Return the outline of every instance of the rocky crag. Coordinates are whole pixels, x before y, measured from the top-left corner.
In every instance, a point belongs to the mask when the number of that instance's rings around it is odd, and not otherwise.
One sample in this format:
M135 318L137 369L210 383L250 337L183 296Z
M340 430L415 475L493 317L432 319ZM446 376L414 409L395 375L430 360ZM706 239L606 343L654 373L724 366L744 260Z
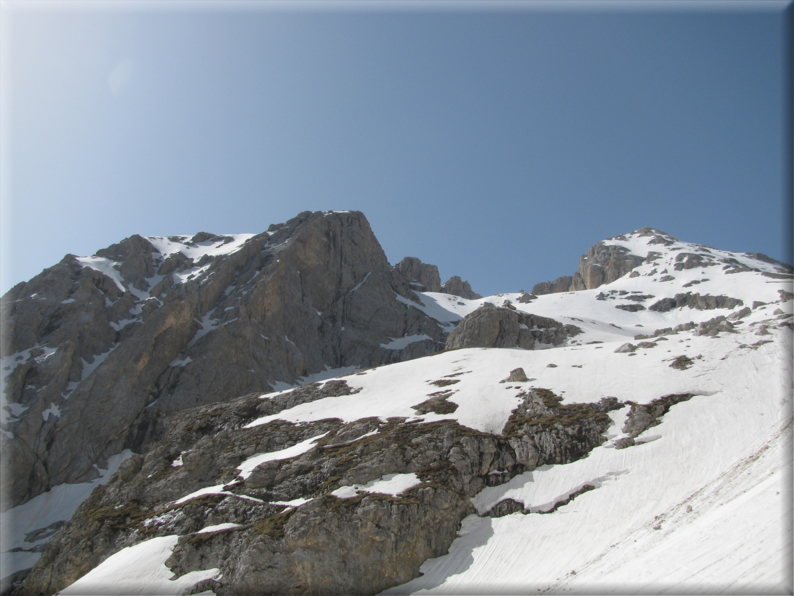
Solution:
M628 239L628 235L620 235L600 242L590 248L580 259L578 271L571 276L562 276L552 281L542 282L535 285L531 293L536 295L593 289L612 282L631 272L642 263L652 263L662 255L661 248L673 246L679 240L671 235L648 226L635 231L632 235L635 240L644 240L645 255L637 254L629 247L618 243L625 243ZM748 266L731 257L722 257L712 254L707 247L700 247L696 253L687 250L676 253L673 270L678 271L686 269L719 266L733 274L742 271L762 272L761 268ZM793 268L789 265L757 253L746 255L764 263L772 264L780 269L779 273L764 271L769 276L782 275L781 279L790 274Z
M196 586L216 594L335 593L375 593L416 577L422 561L446 553L464 517L475 511L468 500L485 487L501 484L518 474L541 466L574 462L605 441L604 432L611 422L606 413L624 406L613 398L594 405L561 406L561 398L546 390L516 391L520 402L500 434L479 432L451 420L409 424L405 418L366 418L347 423L333 418L300 425L279 420L251 427L256 418L311 401L356 393L344 380L309 385L278 396L278 403L253 395L172 415L162 439L148 453L126 460L110 483L97 489L53 541L25 583L23 593L52 593L62 590L113 553L159 537L182 535L167 563L178 576L209 568L220 569L220 577ZM382 477L415 475L414 486L396 497L366 492L339 493L342 486L365 487ZM265 462L248 473L239 469L252 453L285 450L314 439L310 449L295 458ZM217 495L200 493L208 483L216 484ZM208 525L218 529L197 534Z
M21 565L3 587L4 594L135 593L144 582L150 592L210 594L377 593L385 590L454 589L462 573L483 587L507 580L502 592L528 586L526 552L534 556L532 583L553 567L544 590L575 579L576 571L654 533L650 547L664 543L664 529L682 521L682 503L706 508L722 502L733 477L763 478L768 486L769 470L752 471L762 455L746 456L745 446L773 450L791 423L778 413L783 399L776 369L794 326L791 267L768 258L689 245L650 228L601 242L583 256L576 293L547 297L539 290L478 299L458 277L441 286L437 268L410 257L391 268L361 213L306 213L259 236L134 237L88 258L70 257L2 299L12 327L3 339L8 421L4 421L3 454L11 454L13 503L23 502L56 482L90 480L95 466L125 448L127 457L106 484L97 486L72 517L27 534L18 554L42 553L32 570ZM533 540L537 516L557 516L555 529L511 563L516 546ZM489 576L478 552L505 543L501 577ZM611 532L601 550L577 552L577 543ZM310 382L312 375L324 372L337 378ZM545 548L570 534L574 543ZM764 577L777 572L765 563Z
M18 284L2 298L4 403L2 446L8 472L2 479L6 507L20 504L56 485L91 480L109 456L128 448L136 452L157 433L158 422L169 413L254 392L268 392L327 370L365 368L427 355L443 349L448 329L411 305L420 304L411 286L417 278L430 290L441 291L437 268L410 257L391 268L364 215L356 212L306 213L257 235L223 236L201 233L192 237L146 238L134 236L84 259L70 255L26 283ZM390 345L395 338L419 338L399 346Z

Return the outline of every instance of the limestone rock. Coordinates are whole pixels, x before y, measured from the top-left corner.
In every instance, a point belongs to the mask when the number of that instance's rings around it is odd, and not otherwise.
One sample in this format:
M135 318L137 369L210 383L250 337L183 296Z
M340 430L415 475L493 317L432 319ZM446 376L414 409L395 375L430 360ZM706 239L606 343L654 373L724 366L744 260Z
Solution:
M690 393L667 395L656 399L647 404L640 404L630 403L631 407L622 431L630 436L615 442L615 446L619 449L635 445L635 439L646 430L661 423L661 419L673 405L690 399L695 395Z
M394 267L408 282L416 286L419 291L434 292L441 292L442 290L438 268L434 265L425 264L417 258L413 257L406 257Z
M511 371L509 376L507 377L506 382L526 382L528 379L523 369L524 368L518 368Z
M522 289L520 297L516 300L520 303L528 303L532 301L537 299L537 296L531 293L527 294Z
M632 353L637 350L637 346L630 343L623 344L615 350L615 353Z
M130 458L106 484L98 487L48 546L22 587L22 593L56 593L117 551L157 536L181 535L166 564L177 576L200 569L220 568L219 578L194 586L193 592L211 589L217 594L310 593L376 593L417 577L423 561L446 553L465 517L475 512L469 500L486 486L495 486L539 465L568 463L584 456L607 439L603 435L611 422L607 412L623 406L613 397L594 404L562 405L559 397L546 390L531 390L511 415L502 435L474 431L451 420L408 424L404 418L364 419L348 423L333 419L297 424L279 420L248 428L247 424L263 415L265 401L256 394L172 414L163 425L158 441L144 454ZM416 474L422 483L396 496L363 492L350 498L331 494L339 487L359 486L391 474ZM235 467L255 453L267 453L287 448L315 436L318 443L299 457L259 464L246 479ZM351 392L344 379L280 394L278 407ZM204 487L222 485L224 494L207 494L177 503L179 498ZM199 534L203 527L221 524L236 524L230 528ZM291 508L273 502L305 498L306 502ZM505 513L509 506L502 505L494 513Z
M699 310L708 310L722 308L733 308L744 305L743 300L722 295L718 296L705 295L689 292L676 294L674 298L665 298L658 301L649 307L649 310L659 312L666 312L675 308L687 307Z
M580 258L579 269L573 276L562 276L551 282L542 282L533 286L532 293L537 295L591 289L610 283L630 272L646 260L642 257L632 254L626 247L600 242L593 246ZM652 236L650 244L657 244L670 245L676 238L652 228L642 228L636 232L641 236Z
M441 292L444 293L458 296L464 298L473 300L482 298L483 297L473 291L468 281L464 281L458 276L453 276L441 286Z
M477 347L489 347L534 349L536 343L559 345L568 338L582 332L579 328L573 325L566 325L551 319L486 303L463 319L447 338L446 349Z
M163 255L149 239L134 236L82 260L68 254L60 263L8 292L0 302L7 328L2 336L2 355L16 357L8 375L7 401L27 408L19 418L11 416L0 439L10 472L2 476L6 507L20 504L60 483L90 481L108 457L128 448L137 452L157 435L158 419L170 413L255 392L269 392L280 383L294 384L309 375L331 369L375 366L427 355L442 349L448 332L436 321L408 304L418 300L406 278L389 264L364 215L357 212L307 212L248 239L235 250L223 250L235 239L203 232L191 237L169 237L168 242L186 249ZM417 261L419 276L431 289L440 290L436 268ZM423 335L430 338L396 350L386 347L394 338ZM195 247L212 247L211 251L195 261L184 254Z

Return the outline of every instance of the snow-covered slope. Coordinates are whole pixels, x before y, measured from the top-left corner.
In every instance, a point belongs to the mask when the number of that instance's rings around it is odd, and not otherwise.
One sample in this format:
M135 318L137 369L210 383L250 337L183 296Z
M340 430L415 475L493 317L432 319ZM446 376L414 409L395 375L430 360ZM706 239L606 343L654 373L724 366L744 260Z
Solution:
M476 513L466 516L447 554L424 562L420 576L385 593L697 593L791 593L792 583L790 508L792 357L792 281L785 266L757 256L731 253L669 239L664 244L636 233L608 240L646 259L628 275L596 289L545 295L502 294L473 301L441 293L420 293L422 304L408 303L449 328L486 302L577 325L583 331L557 347L549 345L533 350L482 348L458 349L343 376L351 392L306 402L251 420L232 433L244 433L275 422L317 424L334 418L346 423L379 418L373 429L350 440L373 439L398 417L407 425L453 420L475 431L500 436L513 413L531 389L547 389L562 398L562 405L591 404L612 396L625 405L611 411L606 440L583 458L566 464L542 465L486 487L470 498ZM186 593L194 583L169 577L163 566L178 542L170 534L119 551L70 587L70 594L92 589L117 568L157 583L163 593ZM342 500L371 493L401 496L422 483L416 474L403 472L340 487L330 481L326 494L315 491L295 499L269 501L297 511L331 495ZM318 432L284 449L250 453L237 467L239 481L248 479L257 466L291 461L315 450L328 431ZM685 396L659 414L658 423L631 437L627 425L633 407L657 405L664 396ZM202 495L215 494L263 503L260 494L233 493L227 479L207 479L205 487L172 497L164 510ZM426 411L416 406L441 389L451 408ZM287 398L290 390L260 396L261 403ZM519 511L503 515L494 512L508 499ZM523 368L528 381L505 381L516 368ZM220 571L212 567L194 577L220 579ZM183 454L171 465L181 466Z

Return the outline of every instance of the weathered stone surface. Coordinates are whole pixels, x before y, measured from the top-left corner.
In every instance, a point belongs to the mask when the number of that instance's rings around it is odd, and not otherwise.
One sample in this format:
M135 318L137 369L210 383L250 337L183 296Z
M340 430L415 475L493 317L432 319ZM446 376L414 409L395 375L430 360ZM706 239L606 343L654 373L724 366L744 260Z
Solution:
M561 405L561 398L545 390L531 390L511 416L501 436L468 429L449 419L428 423L408 423L402 418L370 418L348 423L333 419L299 425L279 420L246 429L246 425L268 411L268 403L283 398L276 407L284 407L318 398L348 394L353 390L343 380L293 390L270 400L254 395L172 414L161 428L160 439L145 453L126 461L106 485L98 487L47 548L19 593L56 593L118 550L157 536L180 534L179 542L166 564L177 575L218 566L222 578L197 585L193 591L212 589L216 594L309 593L375 593L416 577L423 561L446 553L464 517L474 512L469 499L485 487L497 485L540 464L571 463L605 441L603 433L611 422L606 412L623 406L613 397L596 404ZM363 485L387 474L415 473L422 483L395 497L374 493L340 499L330 494L341 486ZM244 479L235 468L251 456L283 449L327 432L310 451L288 460L264 462ZM224 494L208 494L177 504L176 499L207 486L223 485ZM240 524L228 530L195 534L204 527L224 523ZM310 500L294 509L272 503L299 498Z
M578 271L572 276L563 276L551 282L542 282L533 286L532 293L537 295L553 293L591 289L610 283L625 275L644 262L642 257L632 254L626 248L604 242L599 242L588 250L586 254L581 256ZM642 236L652 236L651 244L657 244L670 245L676 238L652 228L641 228L638 232ZM613 239L626 239L619 236Z
M573 287L573 276L562 276L552 281L541 282L533 286L531 293L535 295L543 295L553 293L558 293L572 291Z
M616 448L620 449L634 445L637 437L646 430L661 423L661 419L673 405L691 399L695 394L688 393L668 395L658 398L647 404L638 404L629 402L631 407L622 431L630 436L615 442Z
M718 316L706 321L699 323L693 334L699 336L715 336L720 332L733 332L734 328L733 324L727 320L725 316Z
M718 296L706 295L697 294L697 293L688 292L676 294L674 298L665 298L658 301L649 307L649 310L659 312L666 312L675 308L687 307L699 310L708 310L720 308L734 308L737 306L743 306L743 300L722 295Z
M746 307L742 309L733 313L727 317L728 320L733 321L739 320L751 314L752 311L750 307Z
M616 280L644 262L643 258L630 253L628 249L620 246L598 243L589 249L587 253L580 258L579 273L583 281L585 289L592 289Z
M492 347L507 348L519 347L525 349L533 349L536 342L547 344L559 345L568 338L582 332L579 328L573 325L559 323L555 320L486 303L463 319L447 338L446 348Z
M630 343L625 343L618 347L615 351L615 353L632 353L636 351L637 348L638 347ZM635 336L636 338L640 336Z
M151 437L158 418L167 413L256 392L270 392L277 382L295 384L300 378L332 368L375 366L422 356L443 348L447 333L435 320L407 304L417 300L404 276L390 266L364 215L356 212L306 213L249 239L236 252L193 260L177 252L165 259L149 240L135 235L96 254L117 271L117 281L70 256L26 283L16 285L0 302L7 328L2 335L2 355L20 357L8 375L7 401L28 408L20 418L10 418L0 440L8 465L2 488L8 496L4 507L16 505L60 483L91 480L108 457L128 448L138 451ZM189 239L171 238L190 247L211 244L221 247L233 239L202 232ZM430 339L396 350L380 347L398 337L426 334ZM423 279L432 285L432 266L421 265ZM59 415L42 416L53 405L59 409Z
M429 394L431 398L411 407L420 415L429 413L446 414L450 414L456 411L459 406L455 403L447 400L454 392L450 389Z
M468 281L464 281L458 276L453 276L441 286L441 292L447 294L454 295L468 299L479 299L483 297L473 291Z
M522 291L520 296L517 301L520 303L528 303L532 301L533 300L537 299L537 296L531 293L528 294Z
M511 498L504 499L492 507L485 515L488 517L503 517L515 513L525 513L524 504Z
M437 266L433 265L425 264L416 257L406 257L394 267L407 281L416 287L419 291L434 292L441 292L442 288L439 274Z
M692 359L685 355L682 355L675 358L670 365L670 367L679 370L685 370L691 367L695 363Z
M614 306L615 308L623 310L630 312L635 312L645 310L645 306L638 304L619 304Z
M581 404L561 405L562 398L547 389L532 389L519 395L524 399L512 413L503 431L515 452L518 462L530 469L540 465L569 463L580 458L605 441L602 433L612 424L607 412L624 407L616 398L604 398L597 404Z

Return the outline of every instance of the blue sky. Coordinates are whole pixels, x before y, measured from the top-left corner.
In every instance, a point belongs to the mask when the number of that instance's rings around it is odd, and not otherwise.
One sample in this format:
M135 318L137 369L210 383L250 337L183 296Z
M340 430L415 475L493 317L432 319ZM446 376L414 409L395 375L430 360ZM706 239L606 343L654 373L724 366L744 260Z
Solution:
M790 262L791 223L785 162L791 134L784 91L791 63L785 61L785 19L791 20L791 2L449 3L202 4L24 3L11 1L2 7L2 293L69 254L86 255L131 235L260 232L305 210L362 210L392 263L409 254L439 266L442 281L459 274L483 294L529 289L535 283L575 272L580 254L601 239L649 225L690 241L735 251L760 252Z

